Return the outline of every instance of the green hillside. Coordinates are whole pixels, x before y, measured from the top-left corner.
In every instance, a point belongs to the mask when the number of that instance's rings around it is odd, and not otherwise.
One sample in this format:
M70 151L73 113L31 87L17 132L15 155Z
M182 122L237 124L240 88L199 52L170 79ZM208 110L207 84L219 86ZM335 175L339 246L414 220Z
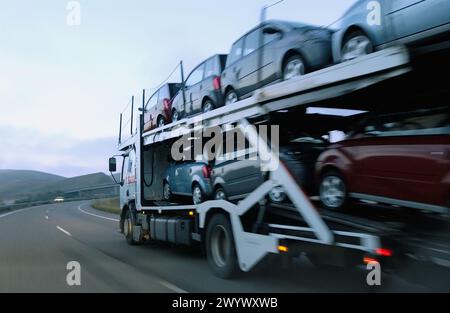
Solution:
M6 202L11 200L30 199L34 200L48 198L47 194L51 197L57 194L78 189L86 188L95 186L111 184L113 181L111 177L103 173L98 173L69 178L59 176L45 173L32 171L12 170L0 170L0 202Z
M0 201L12 200L22 195L33 193L39 190L43 185L56 184L66 179L67 178L55 175L36 171L22 170L0 170Z

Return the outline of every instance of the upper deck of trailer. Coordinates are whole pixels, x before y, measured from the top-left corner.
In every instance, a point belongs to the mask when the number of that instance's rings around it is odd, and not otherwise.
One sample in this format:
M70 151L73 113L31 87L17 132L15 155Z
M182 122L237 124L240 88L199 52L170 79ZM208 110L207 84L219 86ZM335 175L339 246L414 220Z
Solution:
M351 61L339 64L305 75L300 78L267 86L256 91L251 97L204 114L188 118L142 134L144 146L176 138L196 130L200 130L205 127L218 126L239 121L246 118L251 118L282 110L286 110L334 98L360 90L388 79L402 75L410 71L410 58L407 49L403 47L393 47ZM136 135L119 144L119 150L126 150L136 139Z

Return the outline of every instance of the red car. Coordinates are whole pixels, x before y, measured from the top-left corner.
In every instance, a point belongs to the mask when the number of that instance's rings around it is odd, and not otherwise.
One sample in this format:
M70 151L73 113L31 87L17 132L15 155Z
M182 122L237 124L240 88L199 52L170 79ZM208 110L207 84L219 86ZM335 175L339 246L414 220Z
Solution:
M373 117L365 120L349 135L347 139L331 146L319 157L316 167L319 185L321 202L325 208L333 210L342 210L351 198L442 213L448 213L450 204L450 107L443 109Z
M172 122L172 104L173 98L181 88L181 84L169 83L164 85L153 94L147 102L145 107L144 122L144 131L148 131L157 128L161 127Z

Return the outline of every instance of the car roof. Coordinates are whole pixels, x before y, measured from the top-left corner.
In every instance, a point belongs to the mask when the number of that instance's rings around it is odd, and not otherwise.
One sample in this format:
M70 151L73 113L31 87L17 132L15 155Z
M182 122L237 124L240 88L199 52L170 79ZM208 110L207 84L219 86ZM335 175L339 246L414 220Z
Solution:
M232 45L233 45L252 32L257 29L265 25L274 25L279 27L284 28L285 31L294 28L291 26L296 25L299 27L322 27L316 25L294 21L282 20L271 19L257 25L238 38L238 39L234 41Z

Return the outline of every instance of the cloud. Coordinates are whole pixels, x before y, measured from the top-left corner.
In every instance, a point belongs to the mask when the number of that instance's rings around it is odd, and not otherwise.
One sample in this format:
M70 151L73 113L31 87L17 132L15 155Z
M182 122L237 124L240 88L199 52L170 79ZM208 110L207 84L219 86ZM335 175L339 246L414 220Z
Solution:
M64 134L56 135L47 135L31 129L23 128L15 128L0 126L0 147L2 147L0 154L0 169L28 169L35 170L57 174L63 176L70 177L97 172L107 172L108 157L114 154L117 141L115 138L104 138L89 140L78 140Z

